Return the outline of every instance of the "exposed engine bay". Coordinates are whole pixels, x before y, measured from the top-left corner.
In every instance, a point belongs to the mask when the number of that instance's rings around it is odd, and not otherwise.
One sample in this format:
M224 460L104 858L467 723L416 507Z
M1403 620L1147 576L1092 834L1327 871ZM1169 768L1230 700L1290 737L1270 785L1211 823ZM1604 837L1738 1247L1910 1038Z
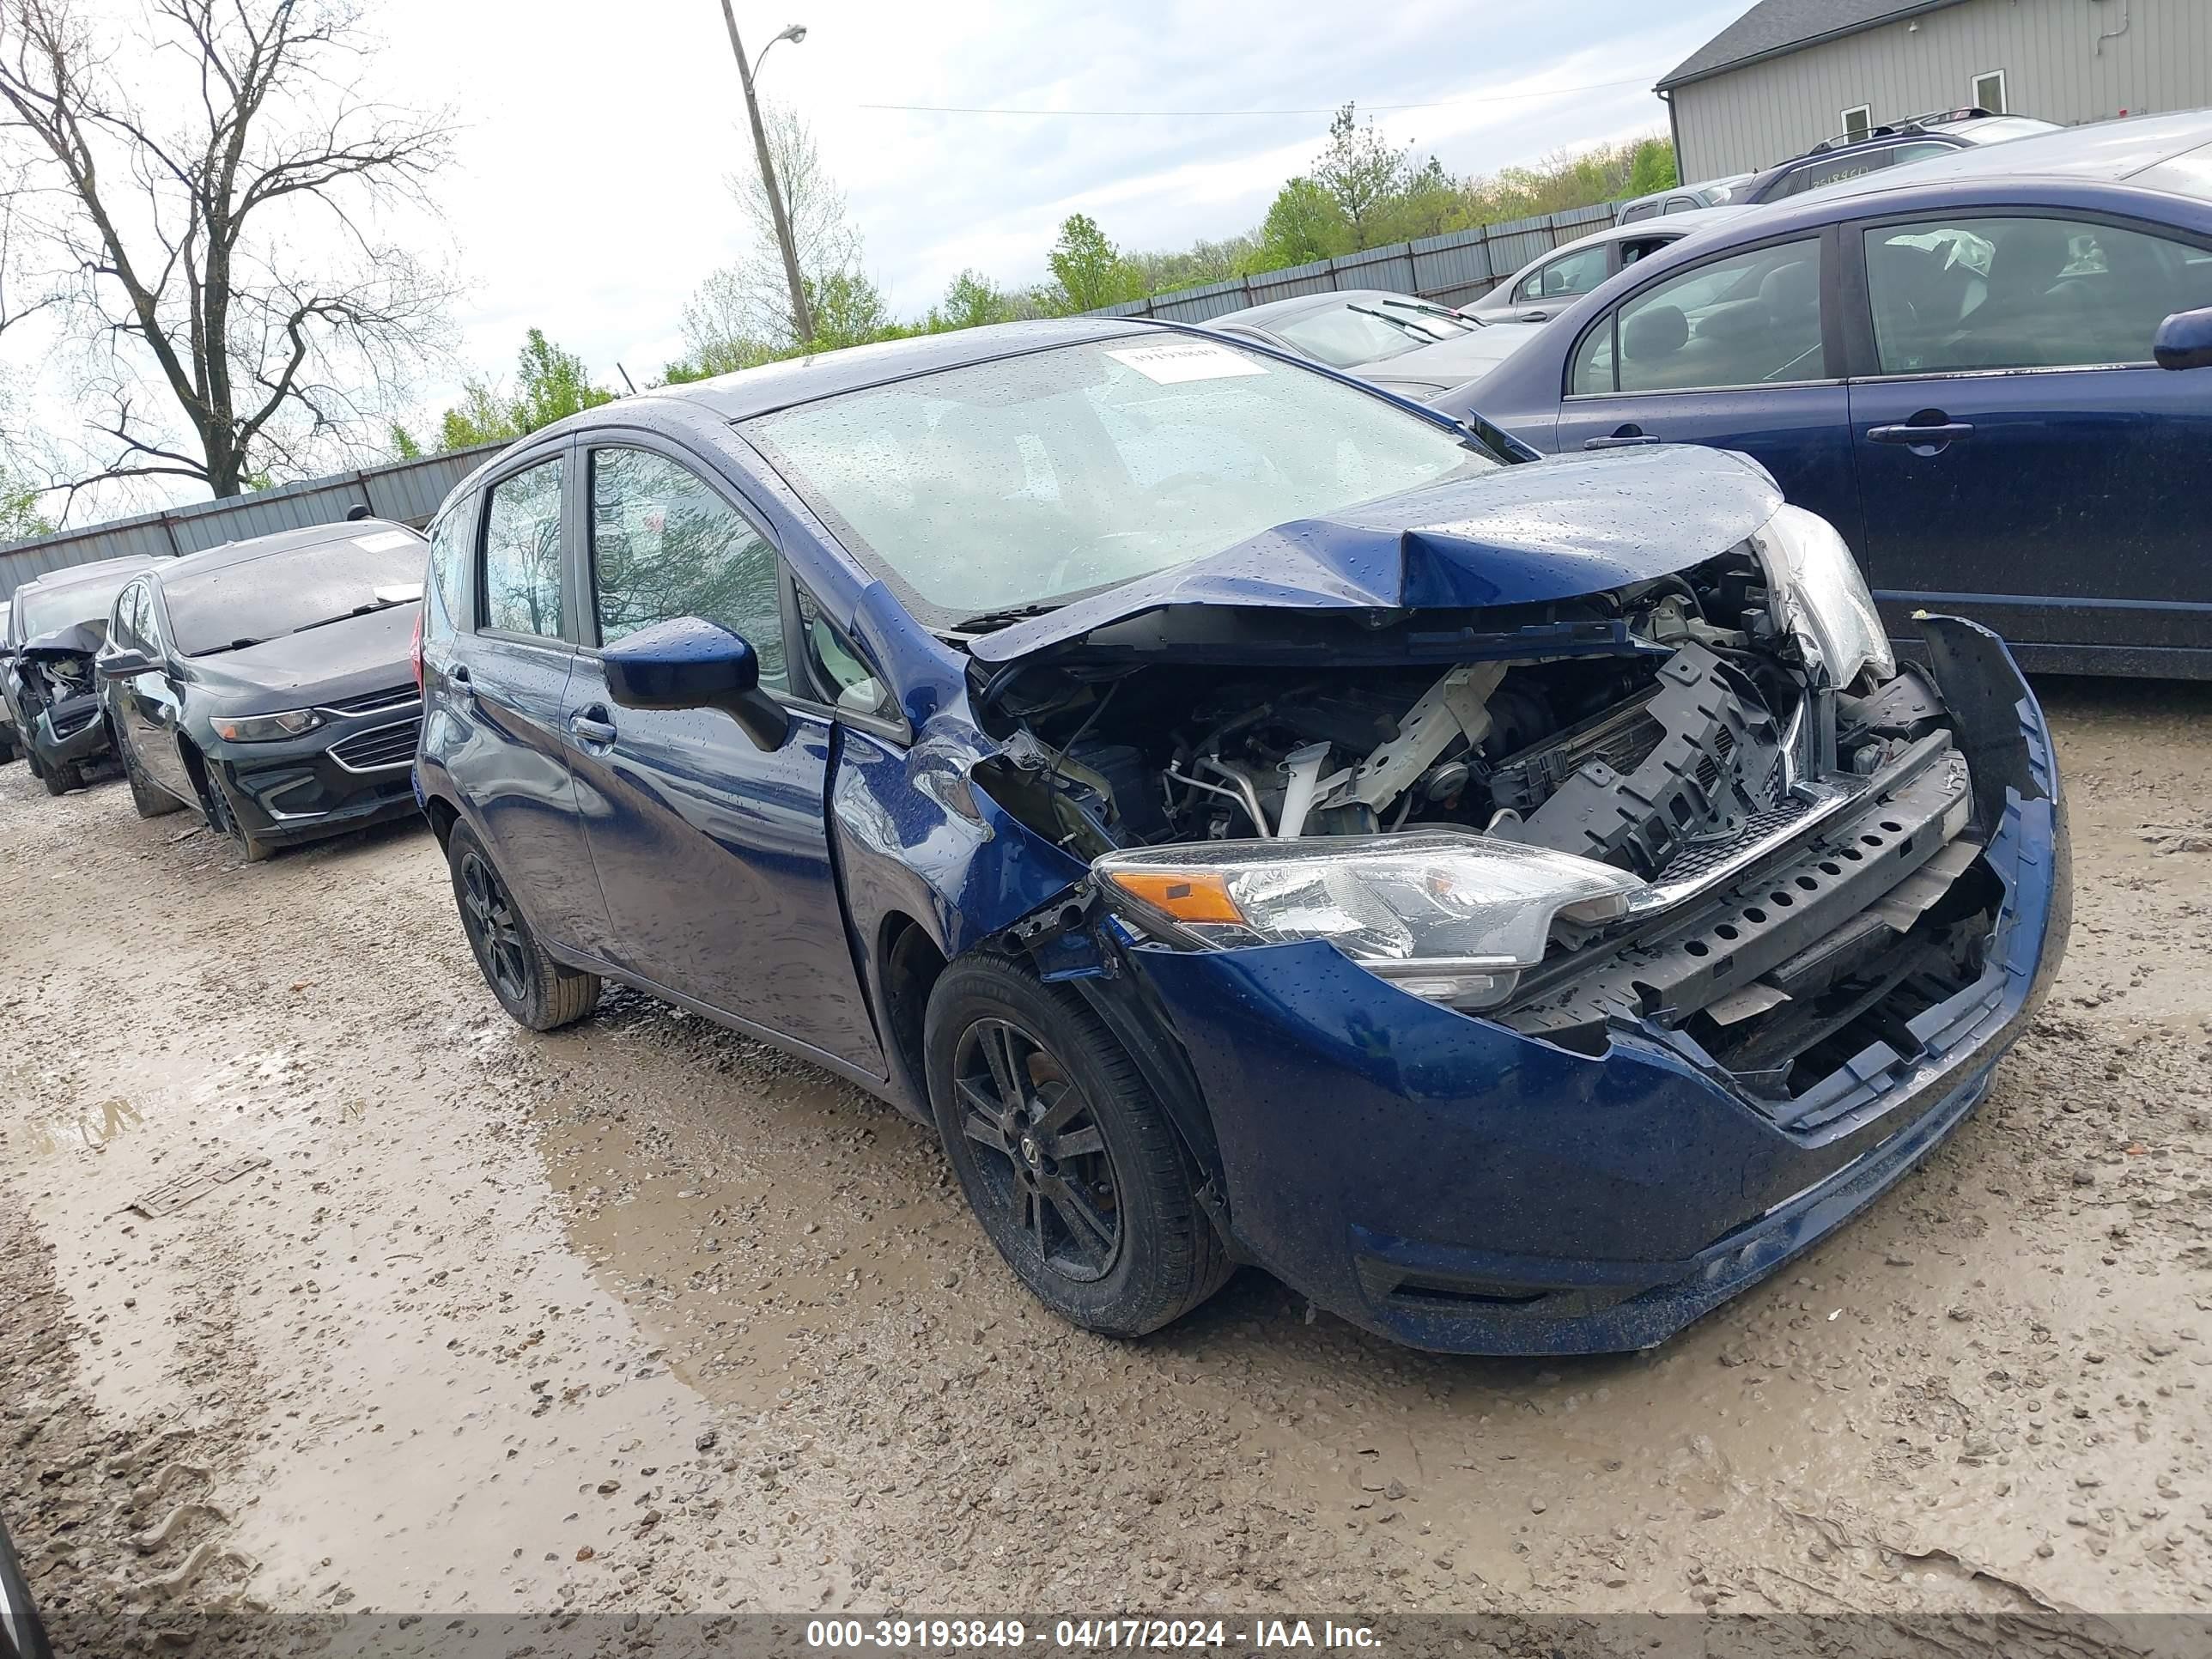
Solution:
M1759 604L1754 568L1720 566L1585 603L1621 623L1620 651L1494 659L1439 666L1312 672L1146 667L1128 672L1035 671L1000 705L1020 726L1007 750L1017 765L1034 763L1058 796L1062 844L1084 854L1166 842L1377 834L1448 823L1617 865L1650 879L1693 848L1738 839L1753 816L1778 806L1796 769L1785 751L1803 740L1804 693Z
M1216 858L1251 890L1255 843L1297 843L1267 857L1274 891L1307 884L1265 927L1233 906L1134 912L1139 930L1211 947L1344 935L1345 918L1384 909L1399 919L1452 884L1415 872L1411 902L1323 863L1334 840L1384 866L1391 846L1519 856L1617 879L1565 886L1516 943L1493 927L1496 951L1439 963L1403 942L1346 952L1407 988L1572 1047L1598 1048L1623 1021L1660 1028L1778 1112L1806 1110L1818 1085L1875 1036L1906 1045L1909 1023L1979 974L2000 884L1976 860L1990 827L1976 821L1972 782L1933 684L1914 669L1831 686L1773 605L1760 562L1747 547L1683 573L1583 599L1486 617L1461 660L1357 668L1115 659L1110 653L1034 663L1005 689L991 717L1011 727L974 778L1000 805L1077 856L1126 872L1161 869L1188 895ZM1331 906L1337 931L1304 920Z

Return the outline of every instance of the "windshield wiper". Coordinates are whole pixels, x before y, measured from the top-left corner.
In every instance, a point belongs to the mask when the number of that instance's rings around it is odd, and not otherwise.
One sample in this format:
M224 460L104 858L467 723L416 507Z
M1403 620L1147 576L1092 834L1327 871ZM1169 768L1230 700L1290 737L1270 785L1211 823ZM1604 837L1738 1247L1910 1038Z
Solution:
M955 632L979 632L994 630L1049 612L1059 608L1057 604L1037 602L1018 606L987 611L956 622L951 626Z
M254 638L239 638L200 652L186 653L196 656L214 655L251 647L265 641Z
M344 613L304 624L289 631L294 635L376 612L401 605L416 603L416 599L373 601L356 607Z

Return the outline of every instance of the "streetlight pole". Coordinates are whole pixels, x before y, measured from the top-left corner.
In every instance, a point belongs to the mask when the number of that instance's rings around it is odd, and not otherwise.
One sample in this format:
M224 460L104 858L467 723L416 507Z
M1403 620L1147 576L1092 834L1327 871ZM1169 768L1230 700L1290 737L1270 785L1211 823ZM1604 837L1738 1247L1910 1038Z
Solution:
M794 329L801 343L812 339L815 327L799 270L793 233L774 167L755 88L755 64L748 59L741 43L731 0L721 0L721 7L741 79L752 133L788 287ZM769 48L781 39L803 40L804 29L794 25L769 42Z

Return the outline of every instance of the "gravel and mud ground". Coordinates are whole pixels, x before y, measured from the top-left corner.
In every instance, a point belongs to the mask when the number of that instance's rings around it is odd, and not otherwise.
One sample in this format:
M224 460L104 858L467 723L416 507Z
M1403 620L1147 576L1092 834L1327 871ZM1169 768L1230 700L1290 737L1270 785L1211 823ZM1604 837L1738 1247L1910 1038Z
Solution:
M700 1609L998 1611L2198 1610L2212 1602L2212 688L2050 682L2075 822L2078 925L2057 992L1975 1116L1941 1153L1836 1240L1651 1354L1563 1364L1446 1359L1402 1351L1344 1326L1253 1271L1180 1327L1131 1346L1072 1332L1033 1306L990 1254L925 1133L825 1074L640 997L611 993L596 1021L549 1037L514 1028L479 983L428 831L405 827L246 865L185 815L140 823L119 781L50 801L19 765L0 775L0 1499L65 1652L102 1652L229 1607L419 1613ZM167 1182L265 1158L156 1218L125 1207Z

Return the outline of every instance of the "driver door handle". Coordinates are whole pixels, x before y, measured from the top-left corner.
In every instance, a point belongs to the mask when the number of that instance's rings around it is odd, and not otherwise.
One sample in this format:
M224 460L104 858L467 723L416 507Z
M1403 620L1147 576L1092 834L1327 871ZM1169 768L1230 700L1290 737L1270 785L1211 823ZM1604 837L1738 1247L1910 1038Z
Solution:
M1907 423L1876 426L1869 429L1866 435L1873 442L1910 446L1936 445L1972 438L1975 427L1966 422L1918 425Z
M1583 447L1586 450L1601 450L1620 447L1658 444L1663 441L1656 436L1644 434L1640 427L1632 422L1619 428L1612 434L1590 437L1583 441Z
M604 706L595 704L572 715L569 723L571 732L584 744L598 745L610 745L616 741L618 733L616 727L606 717L608 711Z

